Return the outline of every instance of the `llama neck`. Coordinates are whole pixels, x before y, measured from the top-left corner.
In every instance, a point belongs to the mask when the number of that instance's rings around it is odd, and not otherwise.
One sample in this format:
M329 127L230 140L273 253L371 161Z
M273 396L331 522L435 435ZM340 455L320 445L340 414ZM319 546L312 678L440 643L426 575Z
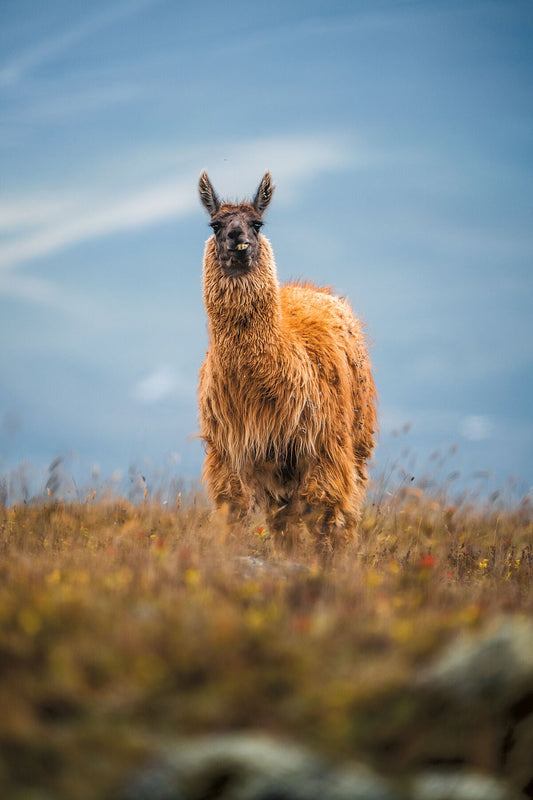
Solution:
M272 251L268 241L262 236L258 262L252 270L241 277L228 277L218 261L214 239L207 240L204 264L204 298L209 321L211 348L225 359L235 359L238 353L241 359L244 352L248 359L264 358L275 349L280 340L281 318L280 293Z

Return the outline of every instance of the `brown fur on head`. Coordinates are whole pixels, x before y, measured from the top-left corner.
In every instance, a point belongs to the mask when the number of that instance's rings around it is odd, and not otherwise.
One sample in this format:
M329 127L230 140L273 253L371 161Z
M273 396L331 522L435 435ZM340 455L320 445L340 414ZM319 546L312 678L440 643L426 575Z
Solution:
M262 217L271 200L274 188L270 173L265 174L251 203L244 202L237 205L220 201L205 171L200 175L199 186L200 199L210 216L210 225L213 230L219 260L229 275L242 275L249 271L256 262L259 251L259 233L263 224Z

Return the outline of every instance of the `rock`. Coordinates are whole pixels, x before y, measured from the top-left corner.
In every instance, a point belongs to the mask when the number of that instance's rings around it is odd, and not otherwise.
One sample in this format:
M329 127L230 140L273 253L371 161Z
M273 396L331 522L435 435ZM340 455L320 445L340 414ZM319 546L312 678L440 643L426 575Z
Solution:
M522 789L526 797L533 797L533 712L518 721L509 731L505 745L504 772L514 784Z
M470 772L456 772L435 771L424 773L416 777L411 783L411 800L510 800L517 795L511 794L507 786L489 777Z
M401 796L385 781L363 766L336 770L306 749L259 734L211 736L179 744L165 750L153 765L140 773L119 796L121 800L236 800L403 800Z
M325 800L403 800L405 796L403 792L400 794L398 789L364 765L357 765L337 770L330 783L327 792L319 796Z
M262 734L251 733L207 736L166 746L152 764L140 772L113 800L515 800L519 796L498 780L469 770L424 771L409 779L404 776L402 783L383 778L361 763L336 768L304 747Z
M275 576L286 577L291 574L298 573L304 574L309 572L309 567L298 562L288 560L282 561L267 561L255 556L240 556L234 560L241 574L248 578L255 578L258 574L262 575L266 574Z
M417 684L443 690L460 701L486 700L490 703L502 707L516 700L522 692L533 686L533 623L526 619L507 616L501 618L485 632L478 636L463 636L451 644L432 666L419 675Z
M533 797L533 622L527 618L503 616L480 634L460 637L448 647L430 667L422 671L414 681L415 689L426 691L430 695L439 694L446 700L440 719L436 719L433 728L437 731L445 729L453 733L453 719L457 719L455 739L459 744L464 760L486 769L491 765L527 797ZM485 762L481 762L476 730L483 729L485 737ZM441 746L440 752L436 747L430 754L434 762L448 758L450 754Z

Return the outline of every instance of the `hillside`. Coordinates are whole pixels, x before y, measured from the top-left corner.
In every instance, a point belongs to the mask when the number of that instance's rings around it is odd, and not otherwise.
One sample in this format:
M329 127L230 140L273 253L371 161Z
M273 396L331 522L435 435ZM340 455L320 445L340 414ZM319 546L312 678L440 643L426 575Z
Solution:
M450 504L445 496L412 485L367 506L357 538L327 565L319 563L306 540L290 555L279 549L259 519L242 535L226 526L223 515L213 513L201 494L177 497L172 506L146 500L136 504L94 493L75 503L47 499L0 509L0 782L3 797L83 800L110 796L168 743L203 734L255 731L288 738L337 763L360 761L404 785L409 775L432 768L474 769L532 797L533 689L533 589L533 516L528 498L511 506Z

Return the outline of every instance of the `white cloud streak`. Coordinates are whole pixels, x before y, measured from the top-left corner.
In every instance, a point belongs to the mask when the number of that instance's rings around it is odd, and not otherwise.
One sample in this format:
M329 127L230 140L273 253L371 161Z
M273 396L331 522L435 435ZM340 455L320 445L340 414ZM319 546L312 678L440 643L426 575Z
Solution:
M466 439L470 441L482 441L491 438L493 431L493 425L491 419L485 415L470 415L462 418L459 428L461 435Z
M0 200L0 234L14 235L26 230L34 228L40 225L49 225L54 219L59 220L68 210L65 200L51 194L37 192L31 196Z
M149 183L131 189L131 164L122 163L123 175L117 177L112 168L106 169L93 185L83 190L77 186L45 194L40 192L24 197L0 199L0 211L6 211L2 225L4 238L0 245L0 271L5 271L84 242L104 236L155 225L170 218L186 215L200 208L195 185L201 170L206 165L215 183L227 197L233 192L240 197L244 187L253 189L266 169L271 169L284 188L285 199L299 182L321 173L338 169L355 160L349 142L339 137L294 136L273 138L190 152L187 163L196 163L194 171L189 169L171 179ZM117 194L116 187L123 177L125 187L122 194ZM108 185L112 175L113 186Z
M152 404L164 399L173 394L178 386L178 379L172 367L167 364L157 368L148 375L137 382L134 387L133 392L134 398L143 404Z
M110 234L153 224L175 215L186 213L196 206L196 198L190 199L186 181L178 180L170 183L148 187L127 197L105 202L88 198L76 208L66 210L62 219L58 220L53 208L51 217L37 230L10 240L0 246L0 269L11 268L26 262L34 260L82 242ZM35 222L42 209L36 209ZM58 198L58 205L62 205L62 201Z

